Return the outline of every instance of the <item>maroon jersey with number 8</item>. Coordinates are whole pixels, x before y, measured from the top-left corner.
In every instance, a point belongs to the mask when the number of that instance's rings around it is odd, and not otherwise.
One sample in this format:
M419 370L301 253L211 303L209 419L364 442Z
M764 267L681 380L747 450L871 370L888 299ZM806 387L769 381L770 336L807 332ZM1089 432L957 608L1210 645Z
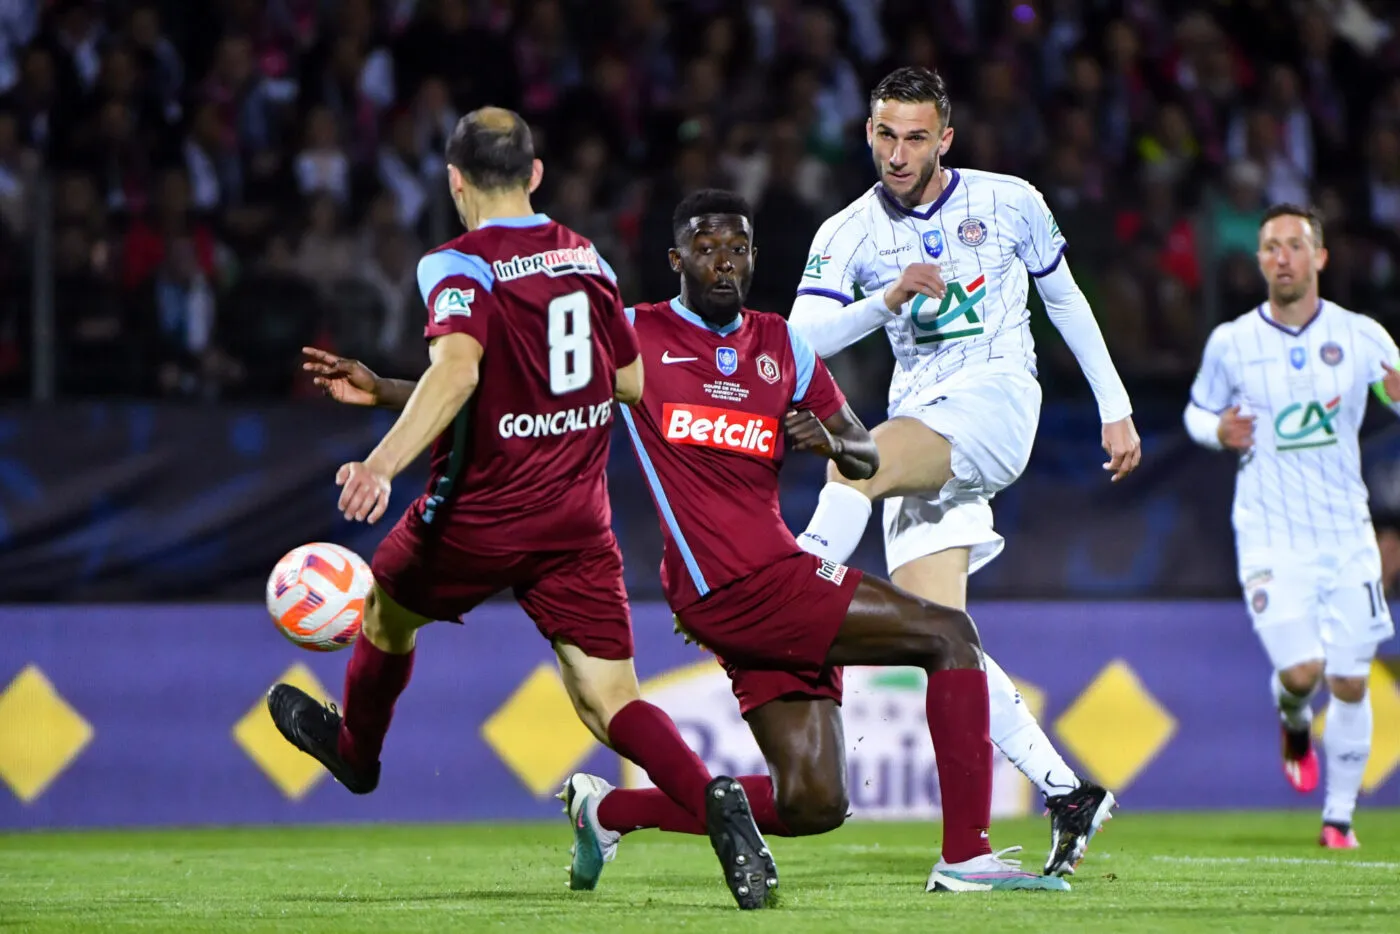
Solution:
M611 513L606 481L616 371L638 358L637 340L624 315L614 274L587 239L542 215L490 221L425 255L418 265L418 282L429 315L424 335L429 339L452 333L470 334L484 349L478 386L469 403L433 445L428 489L411 508L444 541L479 554L569 550L611 541Z

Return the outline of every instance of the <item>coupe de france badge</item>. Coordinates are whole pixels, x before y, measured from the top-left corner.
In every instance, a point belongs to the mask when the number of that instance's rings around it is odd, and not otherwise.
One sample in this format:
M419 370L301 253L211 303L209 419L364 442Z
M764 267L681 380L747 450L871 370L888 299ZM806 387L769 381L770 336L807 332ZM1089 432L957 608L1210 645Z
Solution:
M1300 370L1304 367L1306 360L1306 352L1304 348L1300 347L1294 347L1290 349L1290 361L1293 367Z
M731 376L738 370L738 356L736 348L726 347L717 347L716 352L716 364L720 373L725 376Z
M922 239L925 252L932 258L936 259L940 257L944 249L943 236L941 230L935 229L930 229L924 233Z

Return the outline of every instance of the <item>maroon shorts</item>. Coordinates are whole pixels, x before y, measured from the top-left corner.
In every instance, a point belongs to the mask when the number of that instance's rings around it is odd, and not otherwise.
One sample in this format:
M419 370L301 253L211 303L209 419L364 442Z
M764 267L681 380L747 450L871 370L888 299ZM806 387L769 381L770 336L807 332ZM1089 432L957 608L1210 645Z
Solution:
M863 573L800 551L708 594L704 599L676 613L681 627L701 644L714 651L730 676L743 713L785 695L841 699L841 671L826 664L827 656L841 626Z
M382 541L370 562L375 581L393 600L412 612L432 619L454 621L486 600L508 588L545 638L574 644L591 657L614 660L632 659L634 651L630 615L624 584L621 553L612 534L596 546L570 550L499 555L476 554L451 545L432 535L414 510L410 508Z

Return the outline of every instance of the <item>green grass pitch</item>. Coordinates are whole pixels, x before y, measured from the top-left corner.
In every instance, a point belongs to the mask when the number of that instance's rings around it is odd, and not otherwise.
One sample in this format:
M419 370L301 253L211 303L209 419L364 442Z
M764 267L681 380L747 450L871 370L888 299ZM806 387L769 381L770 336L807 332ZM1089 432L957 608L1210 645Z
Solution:
M1125 932L1270 931L1400 931L1400 811L1361 811L1358 827L1364 848L1348 854L1318 849L1316 813L1120 813L1096 840L1069 893L925 894L938 828L927 824L855 823L824 837L771 841L780 865L782 905L770 911L739 914L719 879L708 841L649 832L630 835L594 893L572 893L566 889L567 824L317 827L113 832L0 834L0 930L188 932L427 932L456 931L607 932L902 932ZM1031 863L1043 859L1048 832L1043 820L1001 821L992 831L995 845L1024 844Z

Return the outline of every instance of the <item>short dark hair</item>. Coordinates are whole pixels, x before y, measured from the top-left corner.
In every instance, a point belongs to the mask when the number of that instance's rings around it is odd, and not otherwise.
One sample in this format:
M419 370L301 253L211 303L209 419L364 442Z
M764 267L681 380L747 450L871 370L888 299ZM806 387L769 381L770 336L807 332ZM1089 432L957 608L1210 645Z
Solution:
M1315 209L1285 202L1275 204L1267 209L1260 223L1260 229L1271 220L1280 217L1297 217L1307 221L1311 226L1315 246L1321 248L1324 244L1323 223L1321 217Z
M869 104L872 112L878 100L886 100L913 103L934 103L944 127L950 124L951 117L951 101L944 81L940 74L930 69L914 66L904 66L886 75L871 92Z
M730 215L743 216L752 226L753 214L751 207L745 198L733 191L712 188L698 190L687 196L678 204L673 213L673 236L679 242L691 219L703 215Z
M503 108L483 107L464 116L457 123L445 149L446 162L460 171L474 187L487 191L529 186L535 156L532 136L529 126L519 114Z

